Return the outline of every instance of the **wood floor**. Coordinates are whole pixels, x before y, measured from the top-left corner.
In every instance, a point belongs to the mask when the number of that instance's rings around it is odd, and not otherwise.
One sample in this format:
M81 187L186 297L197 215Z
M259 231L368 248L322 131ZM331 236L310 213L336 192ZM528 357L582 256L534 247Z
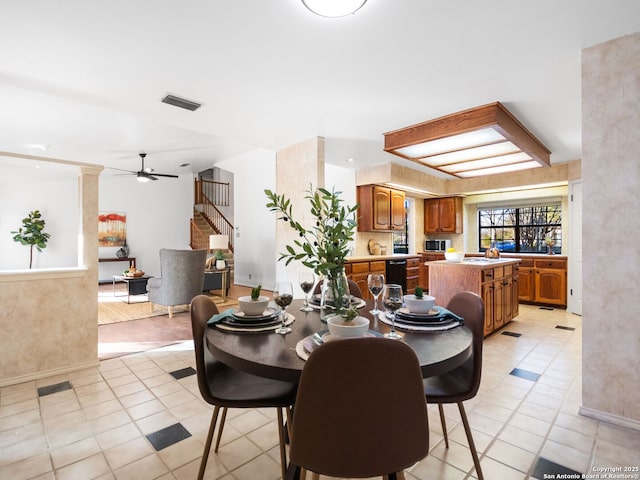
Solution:
M189 312L176 313L171 319L166 315L152 317L98 326L98 355L101 360L137 352L145 351L162 346L169 345L192 339L190 317ZM251 288L234 285L229 289L229 298L235 298L250 294ZM105 289L112 289L112 284L99 286L100 290Z

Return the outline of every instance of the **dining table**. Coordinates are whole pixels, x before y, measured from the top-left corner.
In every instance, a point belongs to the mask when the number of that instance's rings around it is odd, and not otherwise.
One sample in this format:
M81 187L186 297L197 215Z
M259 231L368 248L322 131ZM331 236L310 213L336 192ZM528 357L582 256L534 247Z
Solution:
M208 326L206 334L206 343L209 350L218 360L232 367L257 376L294 383L298 382L306 361L297 351L300 342L316 333L325 331L328 325L323 322L319 308L309 312L299 310L304 304L304 300L295 300L286 309L287 314L296 318L291 325L292 331L284 335L276 334L273 330L257 332L232 332L218 328L214 325ZM413 348L418 358L424 378L443 374L463 364L472 355L472 332L463 324L454 328L440 331L406 331L396 326L396 330L403 333L403 339L390 341L403 341ZM363 300L358 313L370 320L369 330L383 334L389 331L391 327L385 322L370 313L373 308L373 300Z

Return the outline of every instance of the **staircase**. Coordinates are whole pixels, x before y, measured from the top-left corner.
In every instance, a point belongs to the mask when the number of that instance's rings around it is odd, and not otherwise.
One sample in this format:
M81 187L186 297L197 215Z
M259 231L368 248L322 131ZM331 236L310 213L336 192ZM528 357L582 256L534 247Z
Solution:
M217 207L220 206L229 206L229 184L200 179L195 179L195 194L193 216L191 223L191 229L190 244L192 249L204 249L209 250L209 236L217 234L227 235L229 239L228 249L225 253L225 258L227 265L230 269L230 282L233 283L234 265L233 253L234 249L233 240L234 227Z

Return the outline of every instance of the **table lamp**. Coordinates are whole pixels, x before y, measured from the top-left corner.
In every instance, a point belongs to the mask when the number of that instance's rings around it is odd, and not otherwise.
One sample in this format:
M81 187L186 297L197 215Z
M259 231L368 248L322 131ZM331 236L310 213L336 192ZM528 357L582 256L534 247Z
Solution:
M216 264L216 269L225 268L225 263L222 251L228 249L228 244L229 240L228 235L209 235L209 246L210 250L214 251L217 259Z

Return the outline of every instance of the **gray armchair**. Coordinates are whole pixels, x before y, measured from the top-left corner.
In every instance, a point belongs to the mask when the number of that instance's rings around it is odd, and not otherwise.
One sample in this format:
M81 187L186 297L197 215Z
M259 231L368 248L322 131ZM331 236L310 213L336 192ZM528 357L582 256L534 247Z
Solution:
M173 316L172 307L178 305L189 305L194 297L202 293L206 255L207 250L186 250L160 249L159 255L160 259L160 278L150 278L148 282L148 296L152 313L155 304L168 307L169 317Z

